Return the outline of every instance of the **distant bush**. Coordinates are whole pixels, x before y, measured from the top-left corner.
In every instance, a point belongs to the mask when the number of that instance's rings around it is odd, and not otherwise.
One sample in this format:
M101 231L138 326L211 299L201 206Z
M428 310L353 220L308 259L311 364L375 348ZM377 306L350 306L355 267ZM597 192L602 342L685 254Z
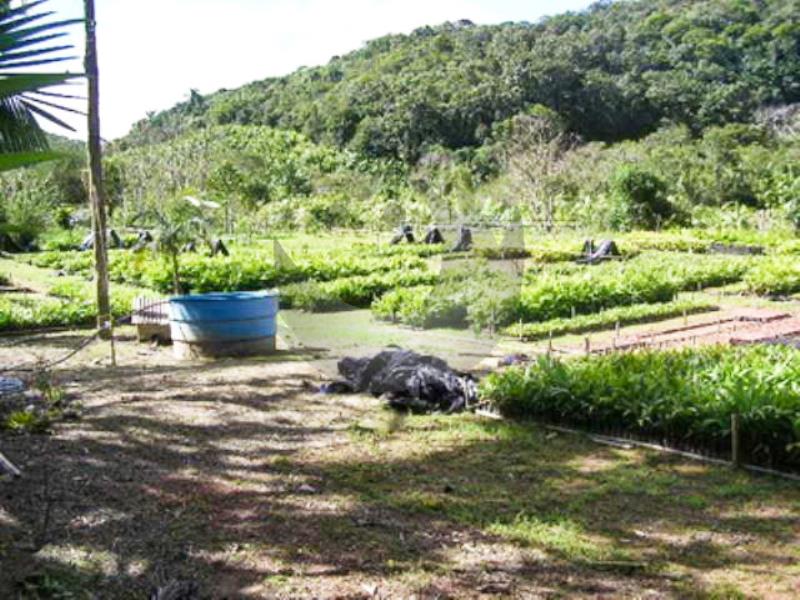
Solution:
M59 229L50 231L41 237L40 246L43 251L68 251L78 249L84 240L88 232L81 229Z
M667 199L667 185L662 179L653 173L632 165L622 165L615 173L610 185L613 196L619 204L621 209L620 218L626 220L628 228L636 228L653 229L666 223L673 214L674 209ZM626 224L622 221L620 225Z

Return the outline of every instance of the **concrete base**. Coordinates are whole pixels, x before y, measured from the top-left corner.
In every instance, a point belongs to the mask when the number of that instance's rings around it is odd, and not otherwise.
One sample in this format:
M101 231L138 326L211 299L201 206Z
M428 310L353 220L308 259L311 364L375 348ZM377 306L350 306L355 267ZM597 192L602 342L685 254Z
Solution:
M208 358L256 356L276 352L276 340L274 336L254 340L224 343L216 342L197 342L173 341L174 354L177 358L185 360Z
M137 324L137 337L139 342L150 342L155 338L159 343L168 344L171 340L170 325L168 324Z

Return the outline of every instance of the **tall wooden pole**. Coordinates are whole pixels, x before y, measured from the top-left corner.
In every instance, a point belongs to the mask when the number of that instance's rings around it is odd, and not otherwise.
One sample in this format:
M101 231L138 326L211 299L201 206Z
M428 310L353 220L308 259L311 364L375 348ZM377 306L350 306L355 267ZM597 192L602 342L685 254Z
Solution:
M106 198L103 181L102 162L102 151L100 137L98 67L96 44L96 29L94 0L84 0L86 40L85 59L85 70L88 83L88 143L89 191L92 213L96 288L98 316L98 326L104 339L111 338L111 313L110 309L108 268Z

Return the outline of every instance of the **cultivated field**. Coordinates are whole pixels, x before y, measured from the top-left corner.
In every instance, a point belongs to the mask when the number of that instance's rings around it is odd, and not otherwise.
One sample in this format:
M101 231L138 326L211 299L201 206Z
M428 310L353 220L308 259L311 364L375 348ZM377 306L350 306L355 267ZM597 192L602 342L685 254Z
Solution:
M711 235L692 232L616 236L622 257L597 265L579 265L581 235L541 238L504 246L502 233L480 235L475 251L454 256L438 246L376 244L375 237L316 236L231 244L231 257L182 256L181 277L191 291L279 288L283 298L279 353L263 358L182 364L167 347L137 343L131 326L116 329L117 367L109 366L108 343L96 342L44 373L17 373L40 390L43 404L27 417L5 413L0 449L24 471L21 479L3 481L0 508L0 589L35 597L141 597L156 586L193 581L207 597L421 597L794 597L800 590L800 483L621 444L614 446L548 428L549 423L661 442L707 454L726 452L731 412L741 414L745 461L788 472L798 471L800 359L792 346L730 345L730 336L769 329L797 313L800 272L793 270L795 243L763 237L764 256L733 256L708 253ZM13 369L47 364L80 345L93 321L89 253L50 252L1 259L9 290L0 297L1 363ZM475 414L403 416L384 409L379 400L362 396L321 396L315 389L335 376L335 361L345 355L368 355L392 344L434 354L481 377L484 407L510 417L502 421ZM126 315L136 294L169 294L171 281L156 255L119 250L111 256L116 316ZM697 333L667 345L663 337L705 328L719 345L707 345ZM533 362L498 370L498 358L525 353ZM793 337L790 327L764 339Z

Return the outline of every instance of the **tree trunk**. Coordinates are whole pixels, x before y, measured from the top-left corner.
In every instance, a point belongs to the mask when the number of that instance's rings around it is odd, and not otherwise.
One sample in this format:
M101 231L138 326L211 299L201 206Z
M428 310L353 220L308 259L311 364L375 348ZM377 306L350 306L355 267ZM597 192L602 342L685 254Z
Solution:
M88 82L88 141L89 193L92 212L94 243L95 272L97 303L97 319L102 338L110 337L111 313L110 309L107 246L107 229L106 200L101 162L102 152L100 137L98 69L95 30L96 26L94 0L84 0L86 40L85 59L85 69Z
M180 269L178 253L179 251L171 253L170 257L171 271L172 269L173 288L175 295L181 295L182 291L182 286L180 280Z

